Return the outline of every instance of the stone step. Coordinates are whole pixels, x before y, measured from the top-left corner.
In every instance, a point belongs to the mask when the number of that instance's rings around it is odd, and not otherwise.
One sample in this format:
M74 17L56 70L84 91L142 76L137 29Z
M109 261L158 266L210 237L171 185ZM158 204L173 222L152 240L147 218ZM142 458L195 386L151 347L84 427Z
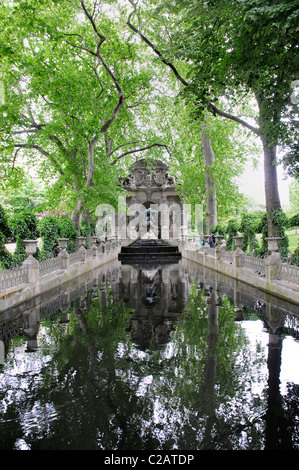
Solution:
M172 246L164 247L166 246L153 246L147 245L145 246L132 246L122 247L121 249L121 253L132 253L130 254L143 253L177 253L178 251L178 247Z
M162 240L158 239L153 240L149 239L147 240L136 240L126 247L122 247L118 259L122 261L127 260L133 259L138 262L146 259L151 260L159 261L159 259L163 259L168 258L169 260L176 259L178 260L181 259L181 252L180 254L177 246L172 246Z

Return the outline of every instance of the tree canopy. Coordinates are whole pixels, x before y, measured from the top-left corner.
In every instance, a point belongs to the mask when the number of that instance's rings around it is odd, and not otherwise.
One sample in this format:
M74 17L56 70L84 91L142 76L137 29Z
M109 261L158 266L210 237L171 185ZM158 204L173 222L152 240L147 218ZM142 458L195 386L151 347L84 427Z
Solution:
M276 233L270 218L271 210L280 208L276 170L278 145L286 149L282 159L289 172L296 175L297 107L294 103L292 86L298 70L298 46L296 40L298 9L295 1L237 0L228 3L222 0L189 2L185 0L168 1L146 0L141 2L110 0L104 3L93 0L29 0L25 2L4 0L0 7L0 18L3 26L0 35L0 109L0 169L2 190L19 187L33 175L43 188L43 196L49 208L72 212L73 220L77 223L80 214L90 214L100 202L116 203L120 188L118 181L135 159L141 157L158 158L168 162L172 171L178 173L182 181L182 192L189 200L207 203L207 189L203 180L209 170L215 189L219 212L223 216L235 211L244 201L239 192L235 178L241 171L253 147L249 146L250 134L260 139L264 149L265 185L269 233ZM204 122L207 130L216 160L210 168L204 160L201 129Z
M146 2L147 10L135 3L127 25L153 50L163 63L169 67L183 86L181 94L185 100L193 103L197 114L201 117L204 108L214 114L237 122L261 139L264 151L265 187L269 234L275 236L275 226L271 218L271 211L280 209L276 167L277 161L277 146L282 145L289 149L290 153L285 155L285 164L290 163L294 168L294 153L296 138L298 134L298 111L291 98L293 94L292 84L298 73L298 57L297 28L299 11L297 1L275 0L255 0L226 2L222 0L207 1L199 0L192 2L181 0L166 2ZM251 116L245 117L240 105L248 95L256 101L256 113L253 106ZM188 66L186 77L181 71L181 61ZM133 23L138 15L139 22L137 28ZM156 9L150 8L155 3ZM160 34L163 29L167 32Z

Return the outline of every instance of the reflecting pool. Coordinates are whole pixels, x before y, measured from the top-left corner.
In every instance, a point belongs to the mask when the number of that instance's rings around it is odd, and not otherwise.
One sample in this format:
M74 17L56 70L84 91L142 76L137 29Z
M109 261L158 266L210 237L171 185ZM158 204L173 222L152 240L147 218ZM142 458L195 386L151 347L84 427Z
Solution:
M100 269L88 278L84 278L0 315L0 450L43 450L234 450L299 449L299 307L269 296L264 293L200 266L183 260L176 264L161 266L132 266L114 262Z

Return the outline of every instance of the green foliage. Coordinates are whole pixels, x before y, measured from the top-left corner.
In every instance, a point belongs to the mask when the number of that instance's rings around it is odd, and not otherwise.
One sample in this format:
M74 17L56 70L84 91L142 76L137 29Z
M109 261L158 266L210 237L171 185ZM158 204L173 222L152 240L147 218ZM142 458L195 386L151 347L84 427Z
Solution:
M69 217L64 217L58 218L53 215L47 215L41 220L39 225L40 229L40 234L42 238L42 245L43 243L42 254L43 258L47 258L52 256L52 250L55 242L56 244L59 238L68 238L69 240L67 246L67 252L71 253L76 251L77 245L78 231L76 226L73 222Z
M11 235L11 231L6 213L3 207L0 204L0 231L5 238L6 239L10 237Z
M258 242L255 235L256 233L259 222L258 216L254 213L255 214L243 214L240 225L240 230L244 236L243 240L242 249L245 253L248 247L250 251L254 250L256 251L259 247Z
M38 222L35 214L29 211L25 211L21 212L18 212L11 217L10 222L11 231L13 236L16 241L16 248L13 255L13 265L20 265L27 257L23 240L30 239L36 240L39 236ZM39 249L34 256L37 258L39 257Z
M279 253L284 257L288 257L288 250L289 242L284 229L289 226L290 222L289 220L281 209L271 210L270 214L273 223L275 227L276 236L281 237L281 239L278 244L279 246ZM260 220L256 227L255 233L262 233L261 246L255 253L259 256L265 256L268 251L268 244L266 240L268 236L268 226L267 215L265 212L260 218Z
M8 269L14 266L15 265L13 255L6 249L5 244L5 238L4 234L0 231L0 269Z
M78 233L77 227L71 219L67 217L62 217L58 219L59 233L59 238L67 238L69 239L67 245L67 252L71 253L76 251L77 247L77 243Z
M216 225L212 225L211 227L211 231L212 233L220 235L225 236L226 230L226 228L224 224L223 223L219 223Z
M287 226L291 227L295 226L299 226L299 213L289 218L289 225Z
M83 221L80 226L80 228L81 236L86 237L90 234L94 234L95 232L96 222L94 221L90 221L89 225L86 221Z
M262 257L267 254L268 249L268 245L266 240L265 240L268 236L268 229L267 214L265 213L261 216L257 229L257 233L261 233L262 235L261 241L261 245L259 249L256 253L258 256Z
M39 233L38 222L35 214L29 211L22 211L24 212L19 212L13 215L10 220L10 225L13 237L17 240L34 239L34 240L39 237Z
M295 265L299 267L299 244L298 246L291 257L291 264Z
M226 244L229 250L233 248L233 237L236 236L237 236L239 228L239 223L238 221L234 219L230 219L228 222L226 230L226 235L227 233L228 237L226 241Z
M56 217L52 215L44 216L39 225L40 233L42 239L42 254L43 258L47 258L52 255L52 250L55 242L57 242L59 237L59 225L58 221Z
M271 210L270 215L272 219L272 221L275 227L276 235L277 236L282 238L280 239L278 244L279 246L279 250L280 254L284 257L288 256L289 249L288 251L289 241L287 236L286 236L284 228L289 226L289 221L282 209L277 209L275 210Z

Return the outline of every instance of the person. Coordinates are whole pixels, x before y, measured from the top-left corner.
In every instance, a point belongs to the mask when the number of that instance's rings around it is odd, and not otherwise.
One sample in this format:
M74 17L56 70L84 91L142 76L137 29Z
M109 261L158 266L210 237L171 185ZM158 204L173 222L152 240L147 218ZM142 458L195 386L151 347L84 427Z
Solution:
M52 250L54 257L57 257L60 251L59 244L56 242L55 242Z
M215 246L215 237L214 233L211 233L211 234L209 238L209 244L211 248L214 248Z

